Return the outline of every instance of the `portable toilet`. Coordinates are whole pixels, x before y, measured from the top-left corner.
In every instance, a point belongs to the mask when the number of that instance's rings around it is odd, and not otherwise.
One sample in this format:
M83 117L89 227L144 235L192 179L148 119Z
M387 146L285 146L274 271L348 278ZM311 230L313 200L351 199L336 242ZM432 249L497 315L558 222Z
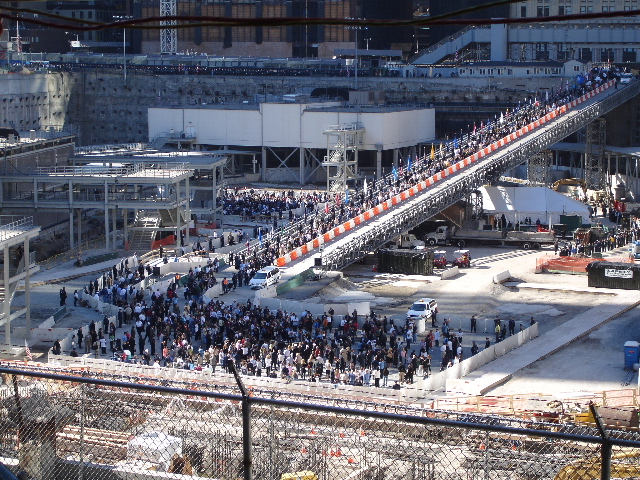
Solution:
M633 369L634 364L638 363L639 357L640 348L640 344L636 341L627 341L624 345L624 365L625 369Z

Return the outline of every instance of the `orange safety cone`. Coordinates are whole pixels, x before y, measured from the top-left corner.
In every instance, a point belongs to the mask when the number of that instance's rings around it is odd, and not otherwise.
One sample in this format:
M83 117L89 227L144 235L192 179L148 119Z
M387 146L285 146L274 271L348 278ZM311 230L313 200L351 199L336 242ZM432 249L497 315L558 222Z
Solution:
M315 435L317 434L316 432L312 427L312 429L310 433L311 435Z
M366 434L364 430L361 430L360 432L360 436L366 436Z
M307 453L307 449L304 447L302 447L301 452L301 453L305 454L303 453Z
M344 432L340 432L339 435L340 438L345 438L345 434Z
M349 457L348 459L348 463L352 464L357 462L355 460L353 457Z
M515 443L513 443L512 446L511 450L516 451L517 449L517 447Z
M485 446L484 442L481 442L479 448L481 450L485 450L486 448L486 444Z
M338 457L342 456L342 454L340 448L338 448L335 453L335 456Z

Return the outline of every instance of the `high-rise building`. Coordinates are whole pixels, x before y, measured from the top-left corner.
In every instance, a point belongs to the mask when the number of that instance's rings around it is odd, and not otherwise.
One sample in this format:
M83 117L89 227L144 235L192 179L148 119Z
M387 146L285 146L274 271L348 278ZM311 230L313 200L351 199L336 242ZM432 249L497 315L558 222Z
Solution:
M640 0L525 0L510 5L506 10L495 11L491 9L476 11L464 17L469 19L471 27L460 25L441 27L435 26L430 29L430 43L434 46L419 53L413 60L413 64L430 65L445 63L459 64L471 61L559 61L578 60L584 62L622 63L635 64L638 60L638 30L640 23L640 16L627 16L605 17L597 14L630 11L640 9ZM486 0L467 0L463 2L455 2L455 6L450 8L444 0L434 0L431 5L431 16L456 10L466 6L484 4ZM503 25L474 25L472 18L507 18L531 18L532 22ZM586 18L549 22L535 22L538 17L589 14Z
M288 57L333 58L335 49L353 49L357 40L358 48L397 49L411 52L412 36L412 27L381 27L358 30L341 26L320 24L316 25L225 27L198 27L177 30L177 52L189 51L224 56ZM392 2L383 0L195 0L176 0L177 15L255 19L280 17L342 19L349 18L374 19L412 19L412 0L396 0ZM141 46L142 53L158 53L160 42L160 32L156 30L146 30L142 33ZM160 9L160 0L142 0L142 16L158 16Z

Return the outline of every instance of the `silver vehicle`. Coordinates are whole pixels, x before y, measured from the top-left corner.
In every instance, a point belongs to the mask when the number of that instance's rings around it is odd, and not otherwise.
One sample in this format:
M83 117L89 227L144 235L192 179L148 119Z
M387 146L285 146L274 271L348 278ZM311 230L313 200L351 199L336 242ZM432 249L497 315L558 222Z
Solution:
M262 269L255 273L254 277L249 281L249 286L253 289L260 289L278 283L281 276L281 271L277 267L273 266L269 266Z

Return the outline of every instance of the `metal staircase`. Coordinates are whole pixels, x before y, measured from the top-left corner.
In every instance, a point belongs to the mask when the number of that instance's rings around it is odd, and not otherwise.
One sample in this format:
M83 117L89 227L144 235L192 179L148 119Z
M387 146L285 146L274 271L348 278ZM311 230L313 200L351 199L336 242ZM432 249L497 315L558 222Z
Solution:
M498 179L502 175L597 119L608 112L637 96L640 92L640 81L636 81L598 101L585 103L572 109L538 129L504 146L477 163L448 177L404 202L392 207L384 214L367 223L363 228L354 230L339 241L330 243L324 251L322 259L323 264L330 270L339 270L361 258L369 252L374 251L396 236L424 222L456 202L462 200L475 190Z
M155 238L157 230L160 224L160 215L156 212L145 210L138 210L134 222L130 227L129 249L136 251L147 251L151 249L151 245Z
M327 137L328 146L327 149L329 153L324 159L322 165L327 169L327 192L345 192L348 180L357 178L358 158L358 150L362 142L362 136L364 129L360 122L353 123L327 126L323 132ZM331 139L336 139L332 146Z

